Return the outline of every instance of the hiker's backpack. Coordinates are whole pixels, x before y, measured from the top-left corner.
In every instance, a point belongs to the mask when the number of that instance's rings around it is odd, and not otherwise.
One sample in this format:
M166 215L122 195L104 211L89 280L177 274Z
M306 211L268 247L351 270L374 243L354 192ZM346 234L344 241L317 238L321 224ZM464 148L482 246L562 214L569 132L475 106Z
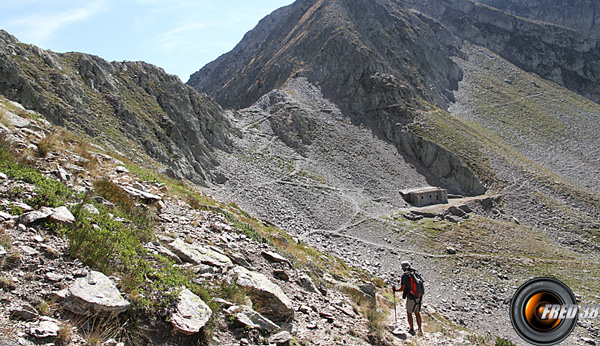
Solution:
M409 270L408 272L409 282L409 286L407 287L408 295L411 299L419 299L423 297L424 291L424 280L418 272L414 270Z

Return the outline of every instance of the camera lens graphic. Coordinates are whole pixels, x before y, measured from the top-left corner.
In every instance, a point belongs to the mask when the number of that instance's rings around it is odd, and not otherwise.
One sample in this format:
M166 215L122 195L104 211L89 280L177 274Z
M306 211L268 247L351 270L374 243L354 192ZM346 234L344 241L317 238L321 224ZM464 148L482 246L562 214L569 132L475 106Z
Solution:
M517 289L511 302L510 311L511 322L517 334L526 341L534 345L554 345L562 341L570 335L575 326L577 321L577 317L570 319L566 318L560 319L557 315L548 314L546 305L562 307L576 304L575 297L570 289L562 282L553 278L536 278L527 282ZM543 315L546 310L546 316Z
M555 294L548 292L539 292L532 295L527 301L525 308L525 318L529 325L533 328L540 331L550 331L559 326L562 321L561 319L541 319L546 305L556 305L554 304L562 305L563 303Z

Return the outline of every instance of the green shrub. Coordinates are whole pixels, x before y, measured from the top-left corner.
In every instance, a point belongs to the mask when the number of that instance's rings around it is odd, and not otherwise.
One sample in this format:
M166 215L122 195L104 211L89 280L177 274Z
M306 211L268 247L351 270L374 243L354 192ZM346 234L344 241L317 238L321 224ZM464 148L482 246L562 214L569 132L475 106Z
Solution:
M64 205L64 203L73 197L73 193L68 187L58 180L44 175L37 169L27 162L17 160L5 142L0 139L0 171L6 174L9 178L31 184L35 186L33 193L34 196L24 202L34 208L38 208L44 206L55 207ZM9 192L9 197L17 198L24 193L23 189L14 188Z
M495 346L516 346L514 343L509 340L499 337L497 337L495 341Z

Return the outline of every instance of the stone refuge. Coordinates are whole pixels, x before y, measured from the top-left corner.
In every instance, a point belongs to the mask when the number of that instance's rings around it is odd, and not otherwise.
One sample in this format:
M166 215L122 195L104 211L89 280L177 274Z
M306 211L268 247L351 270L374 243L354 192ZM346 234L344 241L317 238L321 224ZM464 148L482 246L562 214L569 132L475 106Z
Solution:
M422 188L419 188L407 190L399 191L404 200L414 206L425 206L435 204L443 204L448 203L448 194L446 189L435 187L426 187Z

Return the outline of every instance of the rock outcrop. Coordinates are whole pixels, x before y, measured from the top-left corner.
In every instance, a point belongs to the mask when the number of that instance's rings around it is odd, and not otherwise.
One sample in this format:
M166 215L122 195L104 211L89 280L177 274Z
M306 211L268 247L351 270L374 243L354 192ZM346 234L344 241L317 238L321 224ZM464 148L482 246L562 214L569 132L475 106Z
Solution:
M232 266L231 260L226 256L215 251L200 245L188 244L178 238L167 245L173 253L180 257L182 261L197 265L200 264L205 264L216 267Z
M229 123L219 105L182 83L178 77L168 74L158 67L142 62L108 62L96 56L78 53L59 54L22 43L2 29L0 33L0 93L30 109L45 115L52 123L69 127L95 139L146 164L150 158L163 165L163 171L174 177L181 177L203 184L223 178L214 170L217 165L215 150L227 150L229 141Z

